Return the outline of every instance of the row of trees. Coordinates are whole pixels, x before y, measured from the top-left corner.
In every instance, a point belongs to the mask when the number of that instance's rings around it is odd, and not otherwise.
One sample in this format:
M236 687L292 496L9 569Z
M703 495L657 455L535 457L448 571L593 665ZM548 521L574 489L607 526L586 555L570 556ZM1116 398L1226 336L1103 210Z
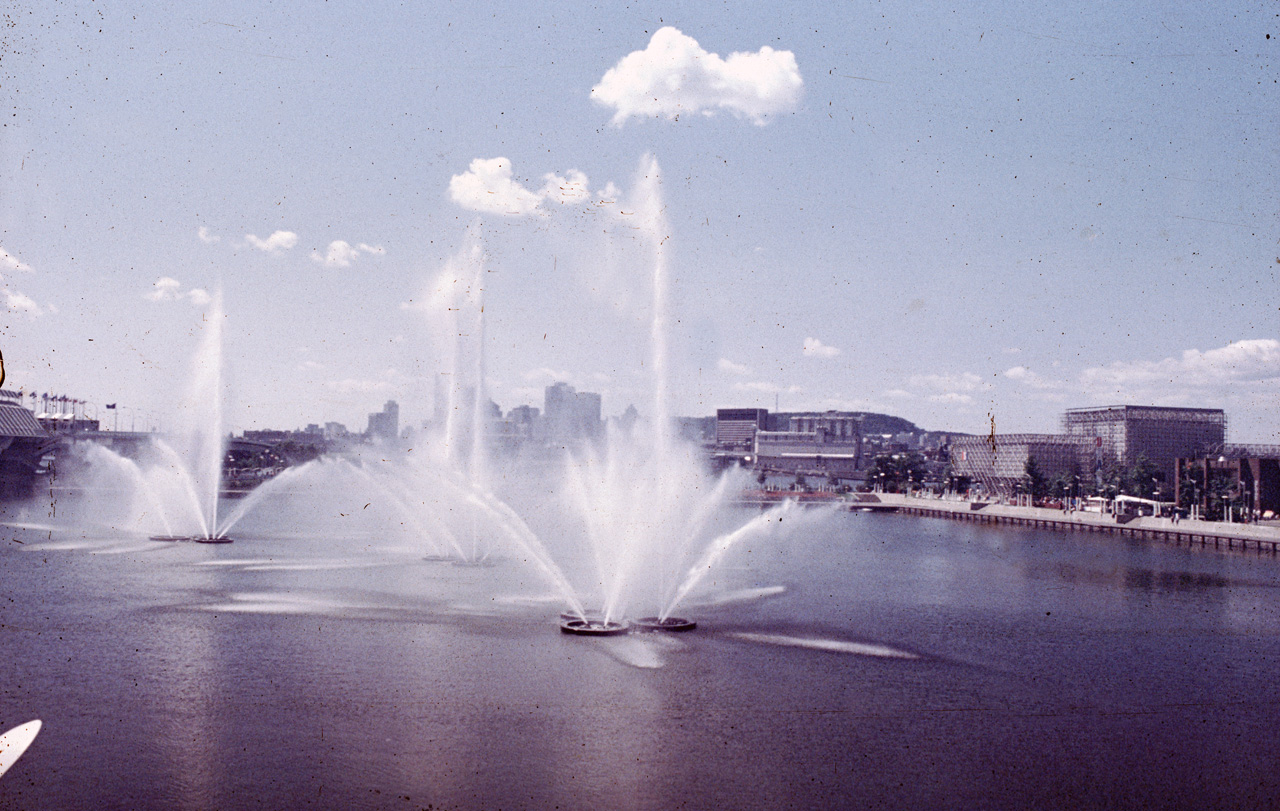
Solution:
M1115 497L1120 494L1153 500L1163 494L1165 476L1157 465L1145 456L1139 456L1133 465L1127 466L1113 463L1098 470L1092 477L1082 476L1076 471L1063 472L1052 478L1043 473L1034 457L1027 458L1021 491L1029 493L1036 499L1093 496Z
M1063 472L1051 478L1041 470L1034 456L1028 458L1025 465L1021 491L1032 495L1033 499L1077 497L1098 495L1113 498L1120 494L1150 499L1160 494L1163 488L1164 475L1157 465L1144 455L1140 455L1130 467L1113 463L1097 471L1093 477L1083 477L1076 471Z

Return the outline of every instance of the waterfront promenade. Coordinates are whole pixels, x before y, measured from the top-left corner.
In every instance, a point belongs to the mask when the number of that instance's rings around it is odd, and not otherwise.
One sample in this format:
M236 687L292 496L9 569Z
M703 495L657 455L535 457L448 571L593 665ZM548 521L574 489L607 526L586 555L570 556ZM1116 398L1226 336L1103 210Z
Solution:
M1280 526L1275 521L1268 524L1250 524L1203 521L1146 516L1116 516L1104 513L1018 506L885 493L856 495L850 509L866 508L984 523L1019 525L1066 531L1094 532L1224 549L1247 550L1276 554L1280 549Z

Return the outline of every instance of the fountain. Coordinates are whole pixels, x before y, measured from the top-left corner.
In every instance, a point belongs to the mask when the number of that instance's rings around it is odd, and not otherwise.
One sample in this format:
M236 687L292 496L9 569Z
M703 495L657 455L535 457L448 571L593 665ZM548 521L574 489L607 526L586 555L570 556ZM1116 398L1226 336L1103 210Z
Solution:
M629 633L631 629L630 624L624 621L603 620L575 618L561 621L560 626L562 633L576 635L600 637L621 635Z
M429 560L472 566L491 565L507 552L531 565L567 607L560 624L566 634L602 636L641 631L690 631L698 624L677 612L733 548L776 529L789 507L784 504L725 531L728 503L745 482L731 474L715 478L705 472L699 450L673 436L669 395L668 234L657 162L646 156L619 238L645 247L644 262L653 270L645 311L651 418L628 431L611 430L604 443L583 445L533 471L521 485L514 465L495 478L487 433L490 403L485 384L485 255L478 225L470 228L463 246L444 266L419 305L432 329L437 371L435 432L408 449L389 441L368 451L357 449L289 469L246 496L231 514L219 521L217 496L223 455L221 401L221 298L214 299L195 361L194 382L183 409L188 418L177 442L154 441L150 457L134 461L100 448L89 450L96 467L132 489L130 521L161 541L229 542L228 533L256 511L314 497L313 508L296 510L302 533L323 538L326 528L358 533ZM495 481L508 489L527 484L530 495L518 511L496 492ZM539 523L539 508L553 511L556 518Z
M725 553L744 539L766 532L780 523L787 504L764 513L728 533L715 534L710 528L742 481L726 475L714 480L705 473L697 449L674 438L668 395L668 269L669 231L663 210L660 174L656 159L645 158L630 208L652 258L649 349L653 419L635 435L612 433L604 450L589 448L567 462L571 510L580 517L593 567L593 579L599 586L599 617L582 615L573 620L562 620L561 629L568 633L599 633L598 629L611 629L637 605L657 610L656 614L630 622L635 629L649 631L686 631L696 629L696 622L673 614Z
M216 294L203 318L201 338L193 362L192 382L178 410L180 427L169 438L155 437L131 459L96 443L78 450L87 468L87 483L92 490L117 492L117 498L100 500L98 520L145 532L152 540L168 542L186 541L223 544L233 542L218 526L218 502L224 452L222 422L222 332L224 317L220 292ZM110 514L111 506L123 506L123 514Z

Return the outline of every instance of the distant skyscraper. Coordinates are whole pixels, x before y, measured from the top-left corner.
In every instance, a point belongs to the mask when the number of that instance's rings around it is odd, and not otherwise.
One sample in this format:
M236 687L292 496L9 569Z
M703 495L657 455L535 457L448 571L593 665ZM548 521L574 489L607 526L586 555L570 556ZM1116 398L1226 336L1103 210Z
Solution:
M369 414L367 434L372 438L380 438L390 441L397 439L399 435L399 407L396 401L390 400L385 403L383 411Z
M547 438L554 441L597 438L601 433L603 424L601 419L602 399L598 393L578 392L566 383L558 382L545 389L544 412L544 422Z

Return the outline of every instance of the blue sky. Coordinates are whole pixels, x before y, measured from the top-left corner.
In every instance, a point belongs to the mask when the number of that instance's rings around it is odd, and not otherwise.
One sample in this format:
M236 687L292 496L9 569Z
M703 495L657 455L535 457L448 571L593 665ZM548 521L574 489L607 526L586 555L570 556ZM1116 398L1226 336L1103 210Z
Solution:
M1280 180L1280 19L1272 4L1153 3L925 5L914 3L489 4L61 2L10 9L0 40L0 339L10 387L49 392L164 415L187 378L211 291L221 288L226 305L228 416L234 428L291 427L334 419L362 430L367 413L396 398L409 422L427 418L440 356L422 300L476 227L483 236L488 385L500 405L541 404L542 388L558 378L603 394L606 414L648 407L649 246L624 221L651 155L660 168L670 287L673 410L698 415L731 406L870 409L899 415L933 429L1021 431L1055 431L1063 408L1116 402L1225 407L1234 441L1280 442Z

